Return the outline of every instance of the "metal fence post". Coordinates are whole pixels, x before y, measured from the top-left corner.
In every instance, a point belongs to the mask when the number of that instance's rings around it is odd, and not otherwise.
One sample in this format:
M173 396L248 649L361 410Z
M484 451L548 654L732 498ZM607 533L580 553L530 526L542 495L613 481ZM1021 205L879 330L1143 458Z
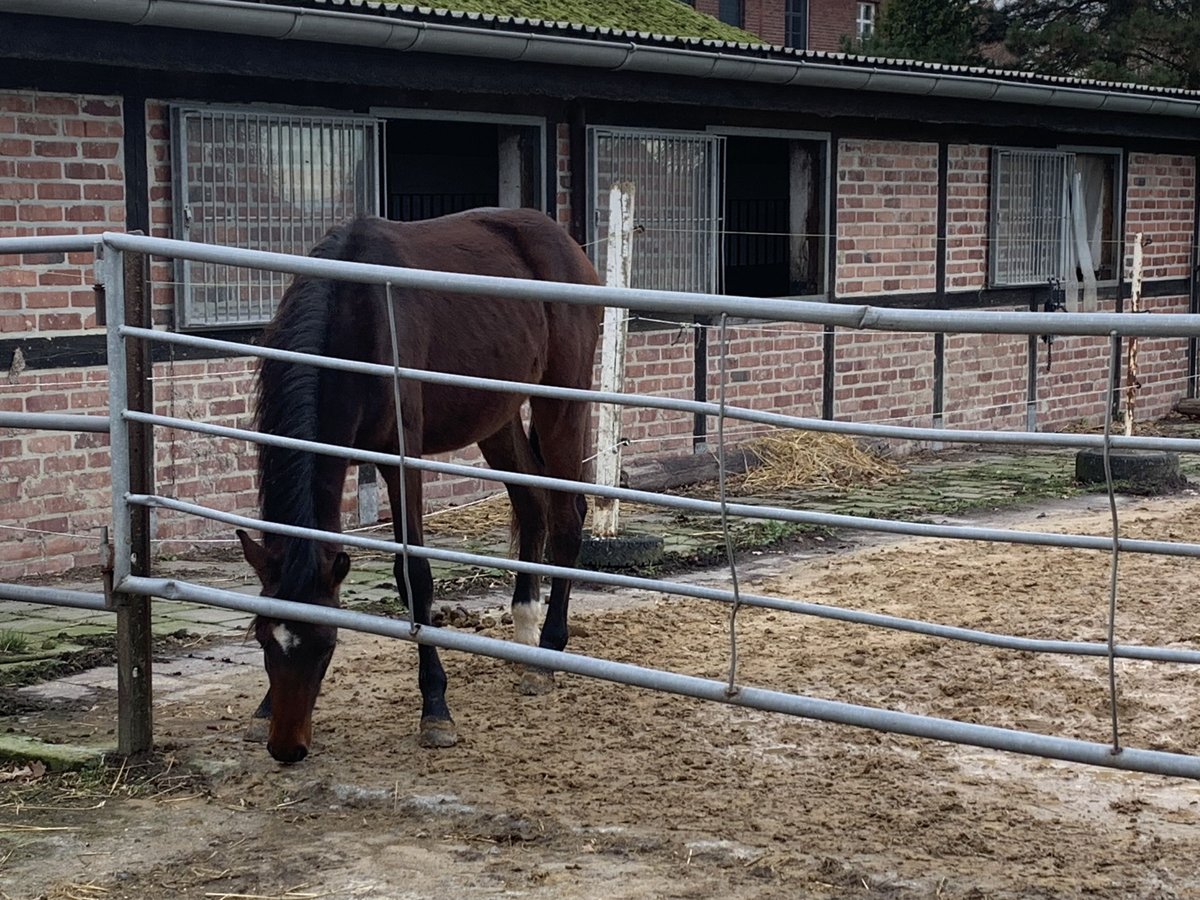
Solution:
M128 340L118 331L125 322L146 328L151 325L146 273L148 258L140 253L125 253L108 246L103 248L108 329L108 361L114 545L111 580L106 589L108 601L117 613L118 696L118 752L126 756L147 751L152 747L152 696L151 673L152 641L149 597L121 592L122 583L131 575L150 575L150 510L127 503L127 494L148 492L153 490L151 426L126 421L122 414L126 408L152 412L150 347L146 340Z

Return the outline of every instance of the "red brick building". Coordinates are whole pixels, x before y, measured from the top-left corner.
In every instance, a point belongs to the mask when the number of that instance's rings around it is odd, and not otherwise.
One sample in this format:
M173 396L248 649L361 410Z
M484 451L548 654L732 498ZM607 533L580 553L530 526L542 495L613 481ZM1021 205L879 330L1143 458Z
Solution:
M767 48L741 48L559 25L380 8L356 1L298 0L290 6L147 1L145 19L128 21L126 3L0 0L0 237L131 230L187 239L303 252L325 226L360 211L407 219L486 204L540 206L589 246L596 241L607 184L640 171L638 284L841 303L969 309L1042 309L1051 277L1088 276L1102 311L1122 308L1131 235L1148 234L1145 302L1154 311L1196 311L1197 94L908 63L873 63ZM1058 339L1050 369L1038 340L976 335L897 335L771 322L742 322L729 330L729 402L806 416L905 424L1051 430L1104 415L1107 371L1104 339ZM90 253L0 259L0 412L106 413L105 338L95 319ZM0 579L96 562L97 528L109 520L107 437L0 427ZM253 341L283 285L261 276L159 261L153 266L155 327ZM163 414L242 426L250 422L254 359L220 353L162 350L154 361L154 402ZM628 348L627 390L688 398L716 395L719 358L711 322L635 320ZM241 445L167 431L156 436L157 490L248 514L255 505L253 450ZM1142 343L1142 415L1162 414L1196 385L1195 342L1164 338ZM713 424L692 416L630 409L623 414L628 455L684 454L709 445ZM163 513L155 533L167 552L183 541L228 537L227 529ZM1086 197L1087 253L1051 225L1065 220L1067 178L1078 175ZM479 483L443 480L428 489L434 504L476 495ZM1036 243L1020 230L1031 215L1051 229ZM1057 189L1037 191L1019 173L1035 173ZM358 524L350 491L345 524ZM734 442L753 431L731 427Z
M840 52L844 38L853 40L870 33L877 15L884 4L881 0L736 0L695 0L694 5L697 10L757 35L769 44L801 50Z

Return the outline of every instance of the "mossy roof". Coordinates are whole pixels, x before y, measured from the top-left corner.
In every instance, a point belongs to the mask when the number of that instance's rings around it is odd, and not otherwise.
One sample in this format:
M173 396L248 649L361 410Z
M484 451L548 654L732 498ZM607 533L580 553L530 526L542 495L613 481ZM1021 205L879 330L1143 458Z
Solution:
M761 45L766 43L756 35L724 23L713 17L697 11L680 0L454 0L434 6L414 5L397 0L315 0L320 5L376 8L382 7L417 16L460 13L479 14L501 18L598 27L634 33L646 33L673 37L696 38L732 43ZM314 0L271 0L291 4L312 5Z

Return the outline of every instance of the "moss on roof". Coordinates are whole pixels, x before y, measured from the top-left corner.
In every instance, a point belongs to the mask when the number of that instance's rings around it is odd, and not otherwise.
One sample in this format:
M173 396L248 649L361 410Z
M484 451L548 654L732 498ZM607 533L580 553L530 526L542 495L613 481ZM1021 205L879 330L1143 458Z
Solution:
M685 37L699 37L734 42L764 43L757 36L719 21L713 17L699 12L679 0L454 0L452 6L457 9L511 16L570 22L576 24L605 26L631 31L638 31Z
M765 44L762 39L753 34L723 23L711 16L699 12L679 0L450 0L444 6L439 2L436 7L458 12L488 13L493 15L595 26L603 26L627 31L646 32L679 37L697 37L737 43ZM388 5L402 5L403 0L383 0Z

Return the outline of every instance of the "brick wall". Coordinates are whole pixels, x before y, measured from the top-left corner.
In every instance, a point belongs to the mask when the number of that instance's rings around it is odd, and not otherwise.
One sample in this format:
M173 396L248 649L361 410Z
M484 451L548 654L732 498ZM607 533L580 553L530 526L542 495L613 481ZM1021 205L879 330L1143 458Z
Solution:
M876 141L843 140L838 145L837 248L836 292L838 296L933 290L935 283L937 232L937 146L933 144Z
M841 51L842 38L847 36L853 39L857 33L857 0L810 0L809 49L831 52Z
M744 29L757 35L767 43L782 47L785 43L785 0L745 0Z
M835 333L835 360L834 410L837 420L925 426L930 425L933 409L933 335L839 330Z
M1132 265L1132 249L1134 236L1140 232L1144 234L1144 280L1185 277L1189 276L1192 257L1194 210L1197 183L1194 157L1171 156L1135 153L1129 156L1128 184L1126 190L1126 269Z
M108 435L0 428L0 579L68 570L75 566L95 564L99 559L99 526L110 523L109 500ZM31 371L7 379L0 387L0 410L103 415L107 406L107 377L105 369L70 369Z
M818 326L788 323L767 323L730 326L728 330L728 354L726 362L726 401L728 405L746 407L789 415L819 417L821 412L823 329ZM709 352L707 396L711 402L718 402L720 386L720 341L718 329L710 328L708 338ZM725 428L727 444L735 444L768 431L766 426L729 420ZM708 442L714 446L717 438L717 424L714 418L707 422Z
M946 287L948 291L976 290L987 285L987 236L989 212L990 149L982 146L951 145L948 150L946 247Z
M1024 430L1026 422L1025 406L1027 394L1027 340L1026 336L985 334L947 334L945 339L944 368L943 421L946 427L977 429Z
M1190 277L1197 262L1194 252L1194 233L1197 175L1194 157L1136 153L1130 155L1126 193L1126 248L1132 248L1134 235L1143 233L1143 281ZM1187 340L1183 339L1142 339L1139 348L1139 376L1142 386L1135 399L1135 413L1139 420L1165 414L1186 391ZM1188 312L1188 297L1143 298L1142 309L1149 312ZM1126 255L1126 264L1132 266L1132 249Z
M0 236L122 228L124 182L120 103L111 97L0 92ZM838 145L838 294L932 290L936 258L937 148L933 144L848 140ZM96 528L109 519L107 436L24 432L0 429L0 579L96 562ZM839 331L836 338L835 411L844 420L929 424L932 416L933 337ZM809 416L821 414L822 329L775 323L730 325L727 364L728 403ZM945 362L945 419L947 426L1022 428L1027 387L1024 337L947 335ZM1153 238L1146 252L1146 279L1181 278L1190 271L1196 175L1192 158L1136 153L1131 158L1127 203L1130 230ZM89 334L92 330L91 254L25 258L20 265L0 265L0 333L7 335ZM162 492L250 514L256 507L253 448L162 430L155 437ZM156 408L166 414L244 427L250 421L254 360L242 359L159 363L154 369ZM976 290L985 283L989 148L961 145L950 147L947 282L950 290ZM1038 379L1038 426L1050 430L1104 415L1108 345L1105 339L1059 338L1048 373L1043 350ZM19 359L0 383L0 410L102 413L107 409L106 378L103 369L22 370ZM666 327L629 336L626 390L687 398L693 396L694 335L691 329ZM1142 341L1139 418L1161 416L1184 391L1184 340ZM692 450L692 415L633 409L622 414L627 458ZM147 104L152 234L172 235L169 120L164 102ZM177 541L229 540L230 528L163 512L157 519L159 546L170 552ZM430 478L425 495L431 508L501 490L486 482ZM168 327L174 322L173 268L162 261L153 263L155 322ZM569 221L570 186L568 127L557 129L557 217ZM719 344L716 329L709 330L708 398L718 394ZM1186 296L1147 300L1150 311L1185 311ZM762 429L730 422L728 438L734 445ZM345 525L354 526L354 475L346 490ZM457 462L479 462L474 450L452 456Z
M120 99L86 95L0 91L0 237L99 232L124 228L123 132ZM21 267L7 266L0 274L0 333L7 337L36 333L77 333L95 327L91 254L76 254L66 261L61 253L23 259Z
M0 91L0 237L100 232L124 227L123 127L121 101L113 97L28 91ZM99 525L108 521L107 435L0 430L0 577L64 570L98 560ZM95 333L92 253L58 254L6 258L0 266L0 337L61 336ZM0 384L0 409L12 412L106 413L107 373L99 369L25 370L23 358L14 356Z

